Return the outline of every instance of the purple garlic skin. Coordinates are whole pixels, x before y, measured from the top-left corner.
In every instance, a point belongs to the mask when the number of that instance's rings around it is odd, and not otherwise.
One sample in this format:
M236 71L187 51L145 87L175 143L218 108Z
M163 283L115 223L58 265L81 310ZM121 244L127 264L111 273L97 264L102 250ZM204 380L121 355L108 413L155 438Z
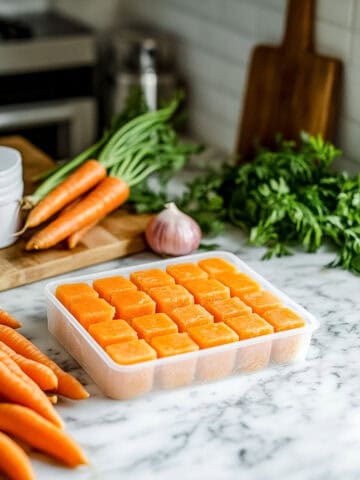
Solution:
M148 244L153 251L159 254L164 255L179 256L189 254L198 248L201 240L201 230L196 221L189 216L179 210L174 203L170 203L165 206L165 209L153 218L148 224L146 228L146 239Z

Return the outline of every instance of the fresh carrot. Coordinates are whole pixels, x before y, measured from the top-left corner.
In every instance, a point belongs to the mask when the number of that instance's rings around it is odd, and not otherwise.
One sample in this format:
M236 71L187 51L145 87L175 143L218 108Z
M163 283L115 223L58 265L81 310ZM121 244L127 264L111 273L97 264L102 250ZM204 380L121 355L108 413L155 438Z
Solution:
M63 427L63 423L60 417L54 409L44 392L40 390L37 384L30 379L11 358L7 356L4 352L0 351L0 394L9 400L29 407L52 422L58 427Z
M0 430L4 431L15 436L31 445L31 446L56 458L71 467L75 467L79 465L88 463L88 462L82 450L68 434L61 430L29 408L19 405L4 403L0 405Z
M35 476L30 462L24 450L14 441L5 434L0 431L0 471L6 474L9 479L16 480L35 480Z
M129 193L129 186L123 179L115 177L107 177L100 182L96 188L92 191L72 209L60 216L43 229L33 235L26 245L26 250L37 250L50 248L82 228L91 223L97 221L121 205L128 199Z
M91 223L76 231L67 238L67 245L69 249L71 249L75 248L80 241L81 241L84 236L88 232L92 229L98 224L101 219L97 221Z
M37 384L41 390L55 390L58 385L58 380L54 372L48 367L43 364L27 358L19 354L14 351L4 343L0 341L0 350L9 356L21 369L21 370Z
M34 360L47 366L54 372L58 379L58 387L56 391L60 394L72 399L83 399L88 398L89 394L79 382L71 375L65 372L54 362L50 359L33 344L18 332L4 325L0 325L0 340L16 352L27 358Z
M0 309L0 324L5 325L12 328L19 328L23 325L21 323L17 321L14 317L4 310Z
M63 208L63 207L91 189L106 177L106 169L102 164L95 160L89 160L76 170L53 190L31 210L26 222L26 228L38 226Z

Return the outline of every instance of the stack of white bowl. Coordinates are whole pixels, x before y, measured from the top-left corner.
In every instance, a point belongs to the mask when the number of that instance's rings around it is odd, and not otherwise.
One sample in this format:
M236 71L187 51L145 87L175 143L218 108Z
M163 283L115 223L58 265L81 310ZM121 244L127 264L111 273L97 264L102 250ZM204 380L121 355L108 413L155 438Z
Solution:
M0 248L6 247L15 242L17 238L15 234L21 227L21 219L20 202L22 198L24 189L22 173L22 159L20 153L15 149L8 147L0 146Z

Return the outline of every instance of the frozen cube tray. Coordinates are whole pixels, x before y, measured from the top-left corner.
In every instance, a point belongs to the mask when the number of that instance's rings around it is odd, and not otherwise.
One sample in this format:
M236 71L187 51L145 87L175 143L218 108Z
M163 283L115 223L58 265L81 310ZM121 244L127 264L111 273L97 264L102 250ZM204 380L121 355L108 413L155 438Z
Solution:
M125 399L135 397L156 390L174 388L201 382L206 382L233 375L253 372L275 363L290 363L303 360L306 356L313 331L319 326L315 317L254 271L244 262L231 253L219 251L191 255L169 259L87 275L51 282L45 287L47 303L48 326L49 330L63 346L78 362L92 378L105 395L117 399ZM246 273L256 280L262 288L271 292L282 300L283 304L298 313L306 321L304 327L257 337L198 351L126 366L115 363L93 338L78 322L55 296L56 286L66 283L87 282L90 286L95 279L118 275L128 278L133 271L157 268L165 270L167 266L172 264L193 262L212 257L222 258L235 265L238 271Z

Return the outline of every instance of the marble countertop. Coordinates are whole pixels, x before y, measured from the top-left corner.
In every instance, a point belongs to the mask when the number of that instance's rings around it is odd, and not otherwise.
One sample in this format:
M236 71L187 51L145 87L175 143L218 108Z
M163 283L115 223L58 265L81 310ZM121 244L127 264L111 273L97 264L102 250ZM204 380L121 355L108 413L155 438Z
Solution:
M84 448L92 464L72 472L38 454L31 455L38 480L118 480L177 479L245 480L356 480L360 479L360 355L360 279L343 270L322 268L333 258L333 252L323 250L317 254L298 253L293 256L261 262L262 249L246 247L245 238L237 231L229 229L218 241L221 249L234 252L253 268L313 313L320 321L320 329L315 332L306 361L292 366L272 367L252 375L234 377L214 383L154 394L131 401L116 401L104 397L87 375L52 337L47 329L43 281L0 293L0 306L14 314L24 325L22 332L64 368L70 371L86 385L92 396L83 402L61 401L58 410L66 422L66 428ZM147 252L78 271L73 274L96 272L155 260L155 256Z

